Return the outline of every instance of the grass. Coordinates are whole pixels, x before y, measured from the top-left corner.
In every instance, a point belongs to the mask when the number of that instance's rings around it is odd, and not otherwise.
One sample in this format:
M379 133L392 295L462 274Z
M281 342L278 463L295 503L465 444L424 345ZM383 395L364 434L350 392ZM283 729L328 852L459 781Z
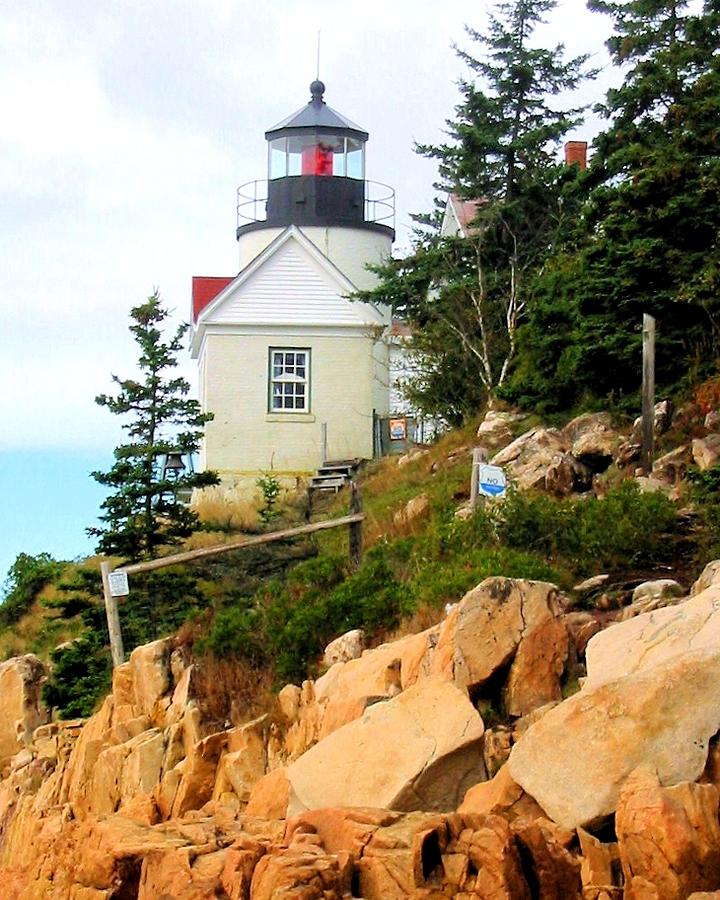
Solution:
M230 488L220 485L205 488L194 497L192 506L203 526L211 530L239 532L258 532L260 525L258 501L249 497L237 488Z

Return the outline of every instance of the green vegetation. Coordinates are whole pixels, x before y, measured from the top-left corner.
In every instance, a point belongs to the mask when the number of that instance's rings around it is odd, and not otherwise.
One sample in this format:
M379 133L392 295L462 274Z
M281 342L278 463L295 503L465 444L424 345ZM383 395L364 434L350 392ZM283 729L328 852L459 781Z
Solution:
M281 487L278 477L272 473L266 473L256 480L257 485L261 493L263 500L263 504L259 511L259 519L265 524L271 521L277 514L276 506L281 492Z
M691 497L697 510L701 527L697 531L697 539L699 547L699 562L703 564L720 557L720 465L716 465L702 472L696 469L691 469L687 476L691 486Z
M673 544L669 537L676 525L676 506L662 494L644 494L631 482L612 490L605 499L556 501L544 495L512 493L504 503L489 506L465 521L453 517L453 508L439 500L430 520L418 535L382 538L368 552L359 571L350 574L344 558L331 553L297 565L284 578L273 579L252 596L219 611L201 647L220 656L235 655L260 666L272 667L280 680L302 680L329 640L350 628L362 627L377 640L420 612L432 612L437 620L445 604L455 602L484 578L494 575L552 581L570 587L578 578L604 571L666 563L672 558Z
M41 589L54 580L62 566L47 553L41 553L34 557L21 552L9 570L7 579L3 588L3 597L0 606L0 628L15 624L30 608Z
M531 298L532 274L542 268L577 205L569 203L563 186L577 174L557 163L557 150L564 135L580 121L581 108L559 109L549 98L574 89L593 73L585 69L586 57L565 60L562 46L543 50L534 41L536 30L555 3L550 0L526 0L498 4L489 14L486 34L467 28L468 35L482 50L480 59L460 49L457 53L474 78L458 82L462 98L454 119L447 121L449 142L440 146L419 145L418 153L439 160L443 208L449 192L476 203L475 216L468 233L458 238L440 236L441 213L416 217L431 230L418 236L413 254L404 259L392 260L375 269L381 280L377 289L356 295L361 299L391 304L395 312L411 324L417 374L405 391L419 409L457 424L473 414L503 386L515 357L517 333Z
M462 445L476 426L450 433L426 455L400 469L392 459L371 464L361 476L367 552L357 572L349 567L346 529L320 533L311 541L276 544L207 559L190 566L131 578L131 595L119 605L127 651L144 642L176 633L211 665L246 666L248 683L257 675L277 685L315 673L318 658L327 642L350 628L363 627L373 643L418 630L442 619L444 608L487 577L495 575L552 581L567 589L580 579L604 570L616 578L672 562L682 536L675 506L662 494L642 494L631 480L613 489L603 498L556 500L541 494L511 492L503 503L490 503L465 520L454 516L459 501L468 494L469 455ZM30 611L13 627L22 629L26 620L41 617L45 623L19 651L40 650L53 661L53 671L45 689L46 700L67 717L90 714L109 688L110 660L97 564L54 564L51 584L29 597ZM395 516L420 492L428 495L429 506L425 516L412 522ZM349 499L342 494L321 504L316 516L325 518L343 514ZM284 526L303 516L302 509L280 508L278 521ZM61 623L66 630L61 647L47 641ZM705 529L699 529L693 546L702 552ZM695 552L685 542L681 552Z
M130 329L140 350L138 365L142 380L113 378L119 389L117 396L99 395L95 401L115 414L130 418L123 426L130 440L114 449L115 463L108 472L92 472L94 479L115 491L101 505L103 527L88 528L88 533L99 537L98 551L133 561L154 556L160 546L175 543L191 534L197 525L197 516L181 498L181 494L190 492L193 488L218 484L217 474L210 472L195 473L187 469L171 478L162 463L172 454L187 457L199 450L203 425L212 419L212 415L201 412L198 401L186 398L191 386L183 377L171 377L188 325L181 325L167 343L163 341L161 327L170 312L162 306L157 291L144 303L130 310L133 323Z
M471 77L459 80L460 101L447 125L447 144L417 147L418 153L438 159L441 191L434 213L416 216L420 225L411 254L376 268L381 283L360 298L388 304L411 324L417 374L406 392L419 409L457 425L472 416L494 394L542 414L611 407L625 412L638 410L642 314L650 313L657 318L657 386L665 395L680 395L708 375L720 353L720 261L717 237L720 227L720 58L720 20L716 0L694 3L684 0L590 0L589 8L612 19L615 31L607 44L614 64L622 68L624 80L599 107L607 126L594 140L587 172L558 165L558 144L580 118L581 108L557 111L556 95L583 82L583 59L563 61L562 48L540 49L534 40L536 28L556 5L552 0L512 0L496 3L484 33L467 29L481 53L458 52ZM461 237L441 238L439 231L449 191L476 204L474 217Z
M720 37L717 3L705 2L699 12L684 0L611 2L592 0L589 7L612 18L616 30L608 45L614 64L624 69L624 83L610 92L600 110L608 121L607 128L595 139L590 168L577 187L581 204L576 227L564 233L557 250L535 282L535 292L526 323L518 334L518 363L505 396L547 412L611 400L621 407L637 409L642 313L657 317L657 376L659 389L667 394L681 391L689 382L707 376L719 352L718 229L720 225L720 141L716 124L720 103L720 64L716 52Z

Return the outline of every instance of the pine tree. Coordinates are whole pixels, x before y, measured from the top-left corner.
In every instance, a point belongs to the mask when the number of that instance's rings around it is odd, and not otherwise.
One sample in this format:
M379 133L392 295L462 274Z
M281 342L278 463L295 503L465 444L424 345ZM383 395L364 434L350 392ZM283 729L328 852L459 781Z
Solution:
M618 398L633 407L640 383L641 314L650 312L658 321L657 377L660 390L676 389L692 370L701 375L720 352L720 258L717 247L720 224L720 142L717 124L720 107L718 0L709 0L699 14L684 0L631 0L621 3L592 0L590 8L612 16L616 30L608 45L615 64L626 70L622 86L609 92L602 110L610 124L598 137L587 183L591 191L583 213L584 240L550 265L543 291L522 341L525 361L512 386L516 398L559 405L576 403L585 396Z
M453 396L444 415L452 420L475 411L482 400L492 398L505 381L516 350L516 332L530 302L532 275L544 263L571 211L562 201L564 184L576 177L557 161L558 142L579 120L581 109L554 109L549 98L571 89L593 73L585 70L586 57L564 61L562 44L546 50L533 45L534 32L556 0L516 0L496 4L486 34L467 28L469 36L483 51L482 58L457 50L475 78L459 82L462 97L454 119L447 122L450 141L439 146L420 145L417 152L439 160L440 183L435 187L478 202L476 219L465 239L442 239L436 232L419 236L413 253L408 259L379 268L381 286L363 299L391 298L395 310L406 318L417 332L413 344L422 376L410 390L422 411L442 414L442 396ZM424 223L438 222L438 216L417 217Z
M115 396L100 394L95 401L117 415L129 417L123 426L130 440L114 449L115 463L108 472L92 472L93 479L114 490L102 504L101 527L88 528L88 533L99 537L98 551L132 560L152 557L160 545L173 544L191 533L197 521L196 516L178 497L179 492L219 483L215 472L194 473L188 469L176 479L164 478L160 463L170 452L187 456L196 452L201 442L203 425L212 418L212 414L202 413L198 402L187 397L190 386L186 379L172 376L188 325L180 325L169 340L163 341L161 326L169 314L156 291L147 301L131 310L132 324L129 328L140 349L138 364L141 380L113 378L119 389Z

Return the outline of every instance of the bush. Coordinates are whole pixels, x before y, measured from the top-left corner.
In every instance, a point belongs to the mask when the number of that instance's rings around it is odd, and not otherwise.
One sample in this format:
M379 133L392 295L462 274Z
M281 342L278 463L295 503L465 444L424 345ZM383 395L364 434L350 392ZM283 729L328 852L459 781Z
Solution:
M34 557L21 552L9 570L7 579L3 588L4 596L0 605L0 626L8 626L18 621L24 614L28 612L40 591L58 576L62 568L62 564L53 559L49 554L43 552Z
M548 559L561 562L577 576L628 566L647 566L667 561L672 555L672 546L667 537L677 518L676 506L661 492L643 493L635 481L625 481L602 498L572 499L557 501L545 495L510 491L504 505L497 507L497 531L500 541L508 546L536 552Z
M112 674L112 664L108 647L109 639L105 622L104 608L94 604L81 614L87 631L80 637L66 645L56 648L50 655L53 666L50 675L43 688L43 699L46 705L57 710L61 718L87 717L94 712L100 700L109 691Z
M703 471L693 468L688 471L687 478L691 485L691 497L697 508L702 526L698 549L700 558L698 561L701 566L714 559L720 557L720 465L715 465Z

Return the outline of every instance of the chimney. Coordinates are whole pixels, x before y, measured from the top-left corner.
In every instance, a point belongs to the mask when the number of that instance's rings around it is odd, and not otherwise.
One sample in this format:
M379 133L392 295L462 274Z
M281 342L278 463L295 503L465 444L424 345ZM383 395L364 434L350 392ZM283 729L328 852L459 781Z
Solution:
M565 163L567 166L576 165L583 171L587 169L587 142L581 141L568 141L565 145Z

